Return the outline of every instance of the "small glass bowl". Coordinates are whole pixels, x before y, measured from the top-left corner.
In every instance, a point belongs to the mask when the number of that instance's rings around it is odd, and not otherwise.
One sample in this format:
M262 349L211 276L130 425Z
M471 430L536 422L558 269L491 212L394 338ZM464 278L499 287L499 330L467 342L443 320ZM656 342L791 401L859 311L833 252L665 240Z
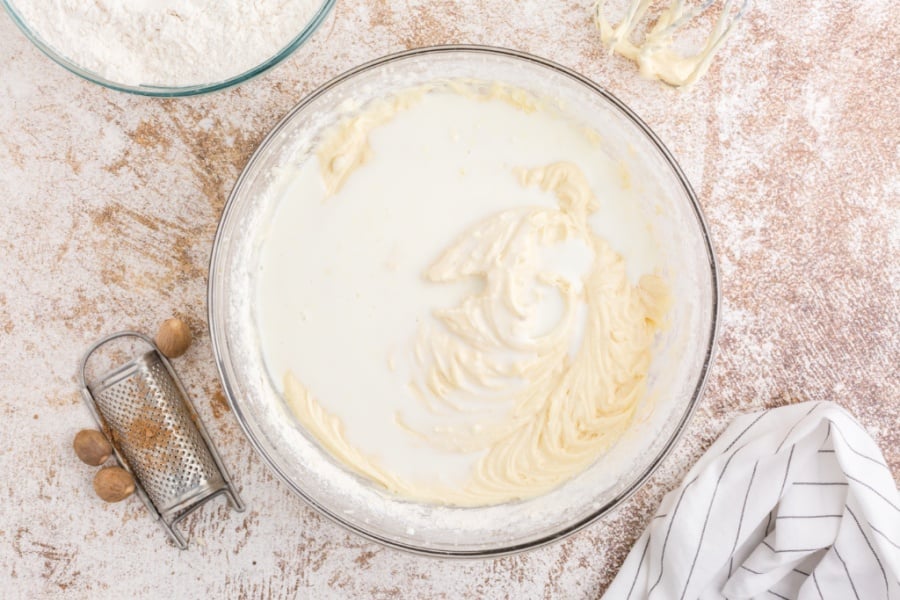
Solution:
M246 82L281 62L311 37L328 15L337 0L323 0L320 7L306 25L292 41L274 55L251 69L221 81L195 84L186 86L171 86L129 85L109 80L78 65L59 53L39 37L15 9L13 0L0 0L13 21L33 44L47 56L67 70L85 79L110 89L146 96L161 97L174 97L198 95L223 89Z
M720 304L716 260L698 200L681 169L657 136L628 107L594 82L557 64L519 52L480 46L442 46L402 52L367 63L336 78L305 97L269 134L246 165L225 206L212 251L208 291L210 333L216 364L233 412L255 449L289 488L323 514L356 533L383 544L419 554L453 557L485 557L514 553L559 540L612 510L645 482L680 437L699 400L714 353ZM281 168L313 156L322 131L366 103L432 81L449 79L497 81L560 103L600 135L612 158L623 161L641 190L640 207L656 237L673 296L669 327L658 336L648 378L648 400L654 407L619 440L616 445L582 473L548 493L527 500L486 507L432 506L395 497L342 467L304 431L291 414L265 366L255 318L255 294L261 236L283 191L276 176Z

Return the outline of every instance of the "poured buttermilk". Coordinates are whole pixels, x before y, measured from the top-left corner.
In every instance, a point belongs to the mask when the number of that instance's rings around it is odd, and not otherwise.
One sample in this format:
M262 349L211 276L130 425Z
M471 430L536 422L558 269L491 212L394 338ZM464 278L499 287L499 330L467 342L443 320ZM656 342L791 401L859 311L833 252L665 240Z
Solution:
M434 309L451 306L484 283L476 278L460 283L428 283L422 274L463 232L500 211L528 206L555 208L558 200L549 192L522 185L514 172L562 161L573 163L584 173L600 205L589 224L625 261L628 277L633 282L658 268L656 247L629 182L630 176L574 118L543 111L527 113L504 101L478 100L454 93L431 93L370 132L371 158L353 172L336 194L327 197L316 156L283 174L287 182L261 243L256 310L263 353L271 379L280 390L285 372L291 371L327 411L341 420L349 442L391 472L410 480L460 485L482 453L460 453L436 449L398 425L397 414L420 431L458 426L452 419L429 412L408 388L415 375L414 344L418 327L434 325ZM546 249L541 258L577 285L591 250L578 243L568 243ZM561 309L550 297L538 322L552 323ZM467 415L467 425L477 424L478 414ZM509 409L499 404L491 418Z

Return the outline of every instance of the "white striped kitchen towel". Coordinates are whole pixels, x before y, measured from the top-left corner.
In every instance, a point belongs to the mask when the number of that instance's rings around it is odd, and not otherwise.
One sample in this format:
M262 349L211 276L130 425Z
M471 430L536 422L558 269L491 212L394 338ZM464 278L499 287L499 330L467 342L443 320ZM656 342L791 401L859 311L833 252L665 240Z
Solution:
M748 598L819 600L871 600L900 598L900 499L892 474L873 439L849 413L832 402L805 402L738 417L691 470L680 487L667 495L642 537L638 540L604 597L608 600Z

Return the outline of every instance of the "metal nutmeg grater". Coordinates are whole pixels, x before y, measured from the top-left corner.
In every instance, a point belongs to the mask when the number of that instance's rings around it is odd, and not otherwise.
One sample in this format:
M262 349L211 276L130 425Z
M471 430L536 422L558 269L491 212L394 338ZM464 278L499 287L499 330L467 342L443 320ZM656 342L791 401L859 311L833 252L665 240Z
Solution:
M82 359L80 369L81 392L102 431L112 446L117 460L135 479L137 493L152 515L159 521L177 546L185 550L189 543L175 525L207 501L221 494L225 495L233 509L242 513L244 506L210 438L174 369L149 337L137 332L123 331L105 337L90 347ZM88 362L95 353L122 337L148 345L149 350L89 382L86 374Z

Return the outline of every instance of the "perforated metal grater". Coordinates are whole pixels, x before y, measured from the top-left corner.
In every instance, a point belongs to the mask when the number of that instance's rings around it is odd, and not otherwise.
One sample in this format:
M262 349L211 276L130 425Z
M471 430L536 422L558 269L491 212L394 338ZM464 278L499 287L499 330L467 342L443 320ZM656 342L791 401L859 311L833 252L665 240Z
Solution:
M173 541L182 549L187 549L188 542L176 527L177 523L208 500L224 493L233 509L242 512L244 507L219 456L172 366L149 337L136 332L124 331L107 336L91 346L82 359L80 374L83 396L103 432L112 445L118 462L135 477L137 493L149 510L161 523ZM149 346L150 350L89 383L86 374L88 362L92 355L110 342L122 338L137 339Z

